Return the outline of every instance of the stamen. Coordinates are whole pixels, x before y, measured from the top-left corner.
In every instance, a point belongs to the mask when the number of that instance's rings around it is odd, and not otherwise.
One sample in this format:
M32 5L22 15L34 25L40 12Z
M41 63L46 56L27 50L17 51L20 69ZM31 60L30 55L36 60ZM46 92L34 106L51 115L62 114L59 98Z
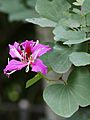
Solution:
M30 61L29 61L27 66L25 70L27 72L29 72L29 66L30 68L29 64L30 66Z
M22 50L22 56L24 56L24 50Z
M39 40L37 40L34 44L33 46L36 46L39 42Z
M36 42L36 46L39 42L39 41L38 39Z
M10 58L8 58L8 63L9 65Z
M27 53L25 51L24 56L26 61L26 59L27 55L26 57Z
M25 51L23 50L22 49L22 54L21 54L23 58L22 61L24 60L24 62L27 58L26 59L27 56L25 55L27 55Z
M10 75L16 71L17 70L14 70L9 73L6 74L9 75Z

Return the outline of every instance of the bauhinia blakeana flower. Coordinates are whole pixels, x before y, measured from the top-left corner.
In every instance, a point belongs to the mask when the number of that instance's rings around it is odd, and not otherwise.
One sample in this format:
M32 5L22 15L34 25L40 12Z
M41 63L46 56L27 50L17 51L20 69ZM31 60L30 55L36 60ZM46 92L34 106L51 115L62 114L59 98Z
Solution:
M31 41L25 40L27 41L23 42L20 44L16 42L15 41L14 45L10 45L9 43L9 47L10 49L9 53L12 59L12 60L9 61L8 64L4 70L4 74L8 75L8 76L14 72L20 70L25 67L26 67L26 72L28 72L30 67L31 67L31 71L38 72L40 72L45 75L47 72L47 66L44 65L43 61L39 59L40 57L41 56L47 52L48 52L52 49L47 45L40 44L38 40L35 43L32 39Z

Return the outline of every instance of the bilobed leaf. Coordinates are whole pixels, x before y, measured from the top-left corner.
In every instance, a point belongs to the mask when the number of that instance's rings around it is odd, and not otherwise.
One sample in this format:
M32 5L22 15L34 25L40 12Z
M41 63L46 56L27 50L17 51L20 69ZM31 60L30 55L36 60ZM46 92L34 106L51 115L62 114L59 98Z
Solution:
M76 112L79 108L79 106L84 107L89 105L90 103L90 76L88 70L84 68L76 68L70 75L67 82L67 85L61 84L57 83L59 84L53 84L48 86L45 90L43 94L44 99L51 109L57 114L64 117L69 117Z
M89 54L85 52L72 52L72 55L71 53L69 57L71 62L76 66L82 66L89 65L90 63L90 54Z
M34 75L36 76L26 82L26 88L27 88L39 81L42 77L41 73L36 74L38 75Z
M51 20L57 22L63 17L68 16L69 12L69 8L72 6L66 1L68 0L51 0L53 1L47 0L37 0L36 7L36 11L43 17Z
M41 26L42 27L55 27L56 26L56 22L50 20L45 18L32 18L30 19L26 19L27 22L33 23Z
M48 57L49 64L50 64L53 70L57 73L63 73L67 72L70 68L72 64L71 63L69 59L69 56L72 52L72 48L71 47L69 48L68 46L64 46L63 45L59 46L59 47L54 49L50 54Z

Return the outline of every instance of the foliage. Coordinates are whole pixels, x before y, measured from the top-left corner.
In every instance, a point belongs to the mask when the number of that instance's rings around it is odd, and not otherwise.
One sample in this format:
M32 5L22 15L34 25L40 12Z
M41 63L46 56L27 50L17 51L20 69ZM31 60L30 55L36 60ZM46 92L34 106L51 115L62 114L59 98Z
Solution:
M30 87L30 86L39 81L42 77L40 73L36 74L38 75L34 75L36 76L26 82L26 88Z
M63 74L62 75L71 70L71 72L67 80L67 82L65 85L65 80L61 79L64 81L64 84L58 83L54 83L46 88L43 95L44 99L46 102L55 113L61 116L65 117L69 117L80 108L78 107L80 106L84 107L90 104L90 76L89 70L90 71L89 67L90 63L90 53L89 49L90 31L90 0L71 0L73 1L65 0L47 0L41 1L43 0L37 0L36 7L35 7L37 12L39 13L40 17L38 18L27 19L27 21L41 26L42 27L53 27L54 41L54 46L52 51L47 58L52 69L57 73Z
M28 16L32 17L36 17L34 16L38 17L38 15L35 10L34 7L36 3L36 0L2 0L4 1L0 1L0 11L4 12L9 14L9 18L11 21L14 20L26 20L24 19L28 17Z
M80 110L76 112L73 116L65 120L90 120L90 108L80 108Z

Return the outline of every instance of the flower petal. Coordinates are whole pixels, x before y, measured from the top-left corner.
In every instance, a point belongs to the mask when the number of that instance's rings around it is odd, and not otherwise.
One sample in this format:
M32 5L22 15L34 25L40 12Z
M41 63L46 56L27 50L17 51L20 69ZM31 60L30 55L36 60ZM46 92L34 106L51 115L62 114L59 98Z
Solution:
M20 70L24 67L27 66L27 63L21 62L13 59L13 60L10 61L4 70L4 74L5 74L9 75L11 71L11 74L14 70L14 72L18 70Z
M47 75L47 66L44 65L42 61L43 60L37 59L32 65L32 70L30 71L39 72L40 72L45 75L46 73Z
M17 49L19 45L19 43L18 42L14 42L14 45L13 46Z
M27 53L28 57L30 57L31 53L31 49L35 43L35 41L34 43L32 39L31 41L26 40L25 42L21 43L22 46L25 52Z
M46 53L47 52L48 52L52 49L48 46L50 45L43 45L38 43L38 44L35 45L32 50L32 57L34 60L39 57Z
M21 51L19 45L19 43L15 42L14 45L10 45L9 43L9 47L10 49L9 54L10 54L12 58L17 58L22 59L22 56L20 55Z

